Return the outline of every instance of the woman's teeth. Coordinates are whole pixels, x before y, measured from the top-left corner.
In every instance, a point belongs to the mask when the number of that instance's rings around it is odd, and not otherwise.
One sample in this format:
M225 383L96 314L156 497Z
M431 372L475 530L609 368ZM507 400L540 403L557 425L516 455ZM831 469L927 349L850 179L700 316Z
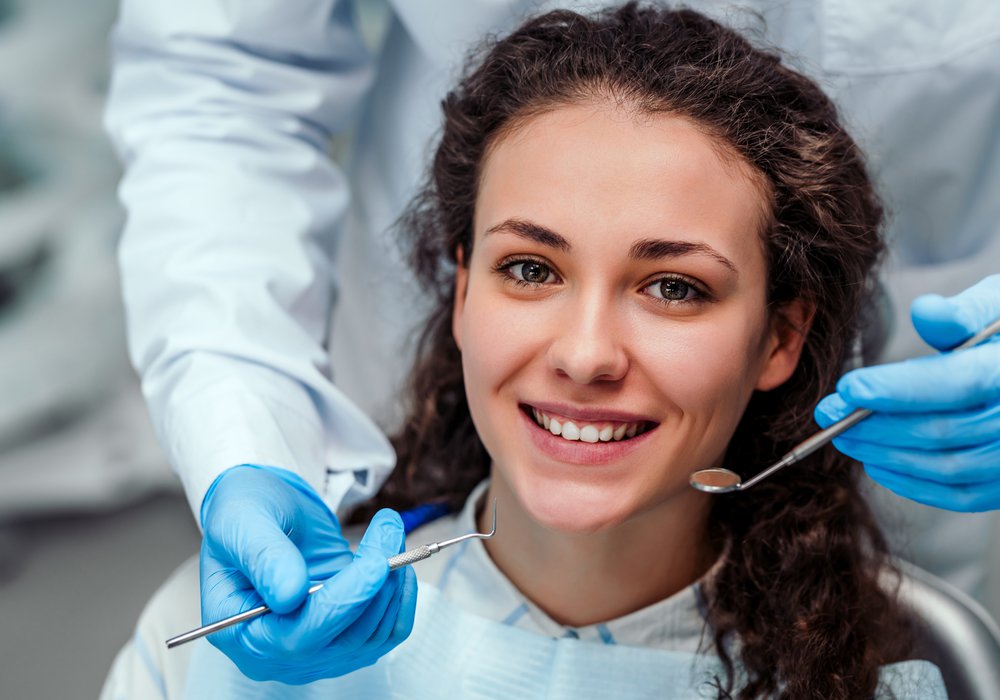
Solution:
M569 420L561 420L550 416L536 409L532 409L532 414L536 423L553 434L569 441L581 441L591 443L615 441L631 438L645 431L645 423L615 423L611 422L589 423L579 423Z

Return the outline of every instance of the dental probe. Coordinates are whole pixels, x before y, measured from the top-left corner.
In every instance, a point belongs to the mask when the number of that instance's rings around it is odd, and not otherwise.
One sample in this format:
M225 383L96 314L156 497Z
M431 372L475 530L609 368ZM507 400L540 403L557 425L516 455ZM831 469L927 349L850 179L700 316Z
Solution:
M493 499L492 528L488 533L475 532L444 541L426 544L387 558L390 571L403 567L428 558L445 548L463 541L474 539L491 539L496 532L497 503ZM167 640L165 645L170 649L229 627L238 623L253 619L272 611L266 604L257 607L184 633ZM318 583L311 586L306 593L310 595L321 589L324 584Z
M818 432L795 446L777 462L745 482L735 471L724 468L710 468L697 471L690 476L689 483L693 488L707 493L720 494L745 490L787 466L794 464L827 444L847 430L871 415L872 410L859 408L841 420ZM951 352L965 350L982 343L1000 332L1000 317L955 348Z

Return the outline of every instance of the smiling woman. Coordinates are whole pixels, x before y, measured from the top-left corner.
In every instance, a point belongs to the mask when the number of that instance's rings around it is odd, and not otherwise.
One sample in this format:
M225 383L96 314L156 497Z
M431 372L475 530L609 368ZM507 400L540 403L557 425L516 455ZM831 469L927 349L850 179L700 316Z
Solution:
M477 199L472 254L457 265L453 334L461 353L468 405L479 436L492 460L490 492L502 502L516 534L499 539L488 550L515 584L555 619L578 627L616 618L677 592L696 580L717 557L706 535L710 498L687 487L688 475L702 465L717 465L754 389L773 389L793 372L803 334L780 334L768 318L765 261L757 229L766 203L746 163L720 159L712 139L683 119L663 112L640 120L634 109L598 97L535 115L494 145L484 162ZM569 534L602 533L602 537L575 541L579 556L553 564L548 552ZM570 591L543 593L552 577L587 581ZM798 302L794 312L802 324L804 305ZM671 556L650 557L657 549Z
M717 465L753 391L780 385L794 370L803 334L780 334L767 316L766 267L757 224L766 202L745 163L720 159L712 139L683 119L665 113L638 120L628 109L600 99L558 108L532 118L493 147L482 168L474 226L477 234L470 257L458 266L454 335L462 354L468 403L479 434L494 462L493 488L516 484L517 498L502 499L526 506L535 520L560 530L597 532L646 512L662 533L683 531L676 525L705 519L710 501L686 487L688 475L702 465ZM782 310L802 324L805 306L798 302ZM604 545L621 553L628 545L609 536ZM544 236L524 236L524 223L549 232ZM600 432L611 430L611 441L599 441ZM627 430L621 441L613 440L614 430ZM599 439L584 442L584 430ZM521 221L517 227L492 222Z
M909 626L878 579L893 571L881 536L856 488L857 466L828 447L739 500L702 495L686 486L690 472L723 463L765 464L812 431L811 408L829 390L847 360L868 281L882 250L881 209L857 147L839 123L833 106L815 85L732 32L690 11L672 12L628 6L590 18L563 11L544 15L492 45L444 103L445 126L427 187L403 221L402 231L425 289L437 299L412 376L410 414L395 442L400 462L377 503L400 508L437 500L468 511L485 488L501 502L501 534L486 546L489 561L530 610L517 624L551 636L567 633L662 649L691 649L663 618L678 615L678 601L696 589L707 643L693 646L722 660L713 682L720 697L855 698L902 691L879 683L880 667L907 656ZM471 565L455 559L441 575L417 572L423 582L447 589L457 570L476 581ZM478 608L486 616L519 617Z

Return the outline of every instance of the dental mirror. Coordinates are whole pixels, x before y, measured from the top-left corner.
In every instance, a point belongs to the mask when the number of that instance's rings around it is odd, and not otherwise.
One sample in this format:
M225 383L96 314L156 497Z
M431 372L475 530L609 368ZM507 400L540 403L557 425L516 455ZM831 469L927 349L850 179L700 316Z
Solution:
M741 488L742 480L740 476L731 470L719 467L699 470L690 476L690 485L697 489L709 493L727 493Z
M799 461L827 444L844 432L869 416L873 412L868 409L857 409L849 415L825 429L818 432L795 446L778 461L745 482L736 472L722 467L704 469L694 472L689 479L690 485L697 490L714 494L722 494L745 490L783 468ZM1000 332L1000 317L986 327L953 349L952 352L968 349L985 341Z

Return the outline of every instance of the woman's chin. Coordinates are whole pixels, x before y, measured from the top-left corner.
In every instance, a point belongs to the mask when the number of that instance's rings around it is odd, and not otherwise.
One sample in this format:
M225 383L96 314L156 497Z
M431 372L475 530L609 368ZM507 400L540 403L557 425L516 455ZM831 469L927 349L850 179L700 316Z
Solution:
M623 519L619 518L609 518L591 517L587 518L567 516L560 514L544 514L538 518L538 523L552 531L567 535L592 535L606 531L620 524Z
M543 488L535 487L526 489L519 494L519 499L529 517L546 528L567 534L593 534L615 527L635 514L633 501L621 494L609 493L607 488L596 489L589 485L565 483L547 485Z

